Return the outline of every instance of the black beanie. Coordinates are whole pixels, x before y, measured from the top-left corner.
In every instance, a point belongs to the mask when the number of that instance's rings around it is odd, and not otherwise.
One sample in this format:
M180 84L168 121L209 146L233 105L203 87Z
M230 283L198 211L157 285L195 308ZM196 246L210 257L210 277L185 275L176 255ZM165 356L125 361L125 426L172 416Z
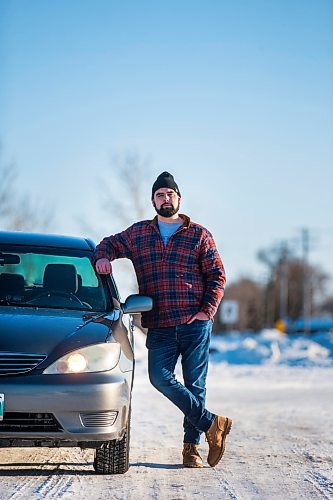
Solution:
M165 171L159 175L153 185L152 190L152 199L154 196L154 194L158 189L163 188L168 188L173 189L181 198L181 195L178 186L175 181L173 176L169 173Z

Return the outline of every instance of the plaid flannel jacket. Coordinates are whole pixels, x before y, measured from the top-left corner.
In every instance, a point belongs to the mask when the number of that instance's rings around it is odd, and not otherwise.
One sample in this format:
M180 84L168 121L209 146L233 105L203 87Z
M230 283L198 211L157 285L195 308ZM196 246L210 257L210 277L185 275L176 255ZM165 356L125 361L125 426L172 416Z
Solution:
M165 247L158 228L157 216L152 220L140 221L120 233L104 238L96 248L93 259L93 263L102 258L106 258L111 261L120 258L127 258L131 260L135 268L140 294L147 295L153 298L153 310L142 314L142 325L149 328L173 326L187 322L191 316L200 311L205 313L212 319L223 296L226 278L223 264L218 252L213 238L210 232L200 225L193 222L185 215L181 215L184 222L169 239Z

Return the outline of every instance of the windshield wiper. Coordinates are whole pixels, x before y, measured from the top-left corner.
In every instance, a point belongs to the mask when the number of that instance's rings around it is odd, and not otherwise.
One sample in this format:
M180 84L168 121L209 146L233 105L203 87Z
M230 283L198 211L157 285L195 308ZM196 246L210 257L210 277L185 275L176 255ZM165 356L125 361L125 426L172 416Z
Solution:
M7 306L23 307L27 307L37 309L47 309L75 311L80 312L84 311L84 309L72 308L62 306L48 305L42 305L29 303L19 302L13 302L6 299L0 299L0 305Z
M36 307L36 305L27 303L10 301L11 300L5 299L0 299L0 305L5 305L19 307Z
M97 319L104 317L110 313L110 311L107 311L102 313L100 312L87 312L83 314L83 319L86 321L92 319L96 320Z
M12 305L12 304L9 300L5 299L0 299L0 305Z

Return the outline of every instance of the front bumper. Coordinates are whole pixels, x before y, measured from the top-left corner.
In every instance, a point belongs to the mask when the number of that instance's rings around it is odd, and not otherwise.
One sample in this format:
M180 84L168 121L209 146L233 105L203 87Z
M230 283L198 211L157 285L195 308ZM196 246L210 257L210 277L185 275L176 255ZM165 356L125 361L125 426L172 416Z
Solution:
M0 393L5 394L5 407L4 420L0 424L0 446L17 446L20 441L23 446L30 442L32 446L50 442L44 446L50 445L65 446L91 442L102 442L115 439L120 439L124 434L129 413L131 397L132 372L123 373L118 369L111 372L81 374L20 376L0 379ZM13 432L7 430L3 432L1 428L6 422L6 412L41 414L52 414L60 425L60 430L56 432L45 430L31 430L27 431L23 429Z

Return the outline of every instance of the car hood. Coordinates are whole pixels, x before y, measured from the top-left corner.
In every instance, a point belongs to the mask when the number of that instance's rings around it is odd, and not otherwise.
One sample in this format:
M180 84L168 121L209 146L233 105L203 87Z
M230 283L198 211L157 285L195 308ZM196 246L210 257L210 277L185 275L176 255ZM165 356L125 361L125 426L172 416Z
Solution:
M84 311L40 309L9 307L1 307L0 312L0 351L41 354L57 356L62 353L67 352L85 345L104 342L110 331L114 315L112 312L108 316L108 321L103 323L97 322L92 318L88 320L83 319ZM97 316L102 313L96 313Z

